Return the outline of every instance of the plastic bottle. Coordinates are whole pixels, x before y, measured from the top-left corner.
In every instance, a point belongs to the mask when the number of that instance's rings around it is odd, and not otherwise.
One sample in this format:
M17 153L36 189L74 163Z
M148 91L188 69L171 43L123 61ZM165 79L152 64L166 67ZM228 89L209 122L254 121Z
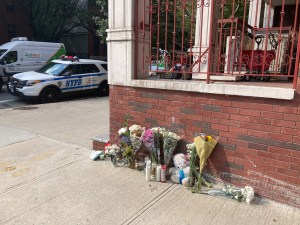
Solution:
M166 165L162 165L161 168L161 182L165 182L166 180Z
M151 160L147 160L146 165L146 172L145 170L146 174L146 181L150 181L151 179Z
M156 170L156 180L158 183L161 179L161 165L157 165Z

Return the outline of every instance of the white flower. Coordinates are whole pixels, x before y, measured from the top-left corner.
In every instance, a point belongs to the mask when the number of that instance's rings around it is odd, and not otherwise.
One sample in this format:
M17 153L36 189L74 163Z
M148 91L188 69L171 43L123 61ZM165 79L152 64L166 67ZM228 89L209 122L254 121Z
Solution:
M120 149L116 144L112 144L114 145L105 146L105 154L108 155L113 155Z
M129 129L130 132L135 131L143 130L141 129L143 128L139 125L133 124L135 125L130 126Z
M253 187L249 186L247 186L241 190L243 196L245 200L249 205L250 203L254 198L254 191Z
M128 128L126 127L122 127L124 128L119 129L118 134L121 135L127 132L128 130Z
M158 131L161 132L165 132L165 128L161 127L154 127L150 129L153 130L151 131L158 132Z
M141 136L145 129L143 126L143 128L139 125L133 124L135 125L133 125L129 127L130 135L139 136Z
M188 151L191 152L195 147L195 143L190 143L192 144L187 144L186 146Z
M181 138L176 134L172 132L168 131L163 133L164 138L172 138L176 140L179 140Z

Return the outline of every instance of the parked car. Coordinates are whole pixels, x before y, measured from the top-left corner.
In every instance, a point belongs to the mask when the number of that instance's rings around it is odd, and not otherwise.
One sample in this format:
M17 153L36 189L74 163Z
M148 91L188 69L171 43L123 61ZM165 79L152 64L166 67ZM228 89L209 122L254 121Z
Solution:
M37 70L50 61L58 58L62 55L66 54L65 46L61 43L39 42L33 41L29 41L24 37L14 38L11 41L0 46L0 92L1 90L2 84L8 82L12 75L22 72Z
M37 101L44 103L54 102L59 100L61 96L68 95L80 92L95 92L100 96L105 96L109 94L109 90L107 78L107 62L97 60L83 59L79 59L76 57L68 57L64 56L60 59L54 60L44 66L40 70L14 74L8 85L8 92L14 96L18 96L25 99Z

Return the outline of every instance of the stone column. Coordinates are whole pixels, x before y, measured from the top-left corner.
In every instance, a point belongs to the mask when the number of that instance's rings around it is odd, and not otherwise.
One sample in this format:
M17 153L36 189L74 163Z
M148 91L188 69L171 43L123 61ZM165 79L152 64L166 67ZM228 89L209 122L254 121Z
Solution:
M214 42L217 30L217 21L219 12L219 8L216 3L216 1L204 0L198 0L197 5L196 23L195 34L195 44L193 48L194 62L198 63L193 67L193 79L203 79L207 73L212 67L212 62L208 66L208 61L209 53L212 52L212 47L209 46L211 42ZM211 28L211 20L212 22L212 31ZM206 80L206 75L205 78Z
M269 28L273 27L274 17L274 7L275 6L269 5L266 3L265 2L264 13L263 24L263 28L265 28L269 27ZM269 17L269 22L268 19L268 15Z
M147 27L149 24L149 14L147 13L143 14L144 9L146 11L149 4L147 0L142 1L130 0L109 0L109 27L107 30L108 60L108 78L109 84L128 86L134 77L136 67L140 72L142 70L143 60L145 61L145 59L140 59L136 62L135 55L135 42L138 41L138 46L137 51L139 51L138 56L149 55L149 30L143 31L143 23ZM137 77L142 78L146 76L145 73L139 73ZM138 11L138 18L135 24L136 15ZM140 52L144 50L144 55ZM137 27L138 32L134 31ZM145 63L143 67L147 67ZM136 7L138 8L136 12ZM137 67L136 64L138 61Z
M260 27L260 17L262 10L262 0L252 0L254 1L250 1L248 19L248 24L253 27Z

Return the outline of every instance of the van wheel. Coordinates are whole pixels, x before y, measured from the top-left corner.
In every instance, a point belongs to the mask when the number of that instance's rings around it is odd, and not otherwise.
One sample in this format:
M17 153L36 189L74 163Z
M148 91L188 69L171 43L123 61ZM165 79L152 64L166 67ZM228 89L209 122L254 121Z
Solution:
M98 96L108 96L109 94L109 86L107 82L108 81L104 81L101 83L100 84L98 88Z
M50 103L58 101L60 97L60 93L59 92L56 88L51 87L47 87L49 88L44 89L40 95L40 102L43 103Z

